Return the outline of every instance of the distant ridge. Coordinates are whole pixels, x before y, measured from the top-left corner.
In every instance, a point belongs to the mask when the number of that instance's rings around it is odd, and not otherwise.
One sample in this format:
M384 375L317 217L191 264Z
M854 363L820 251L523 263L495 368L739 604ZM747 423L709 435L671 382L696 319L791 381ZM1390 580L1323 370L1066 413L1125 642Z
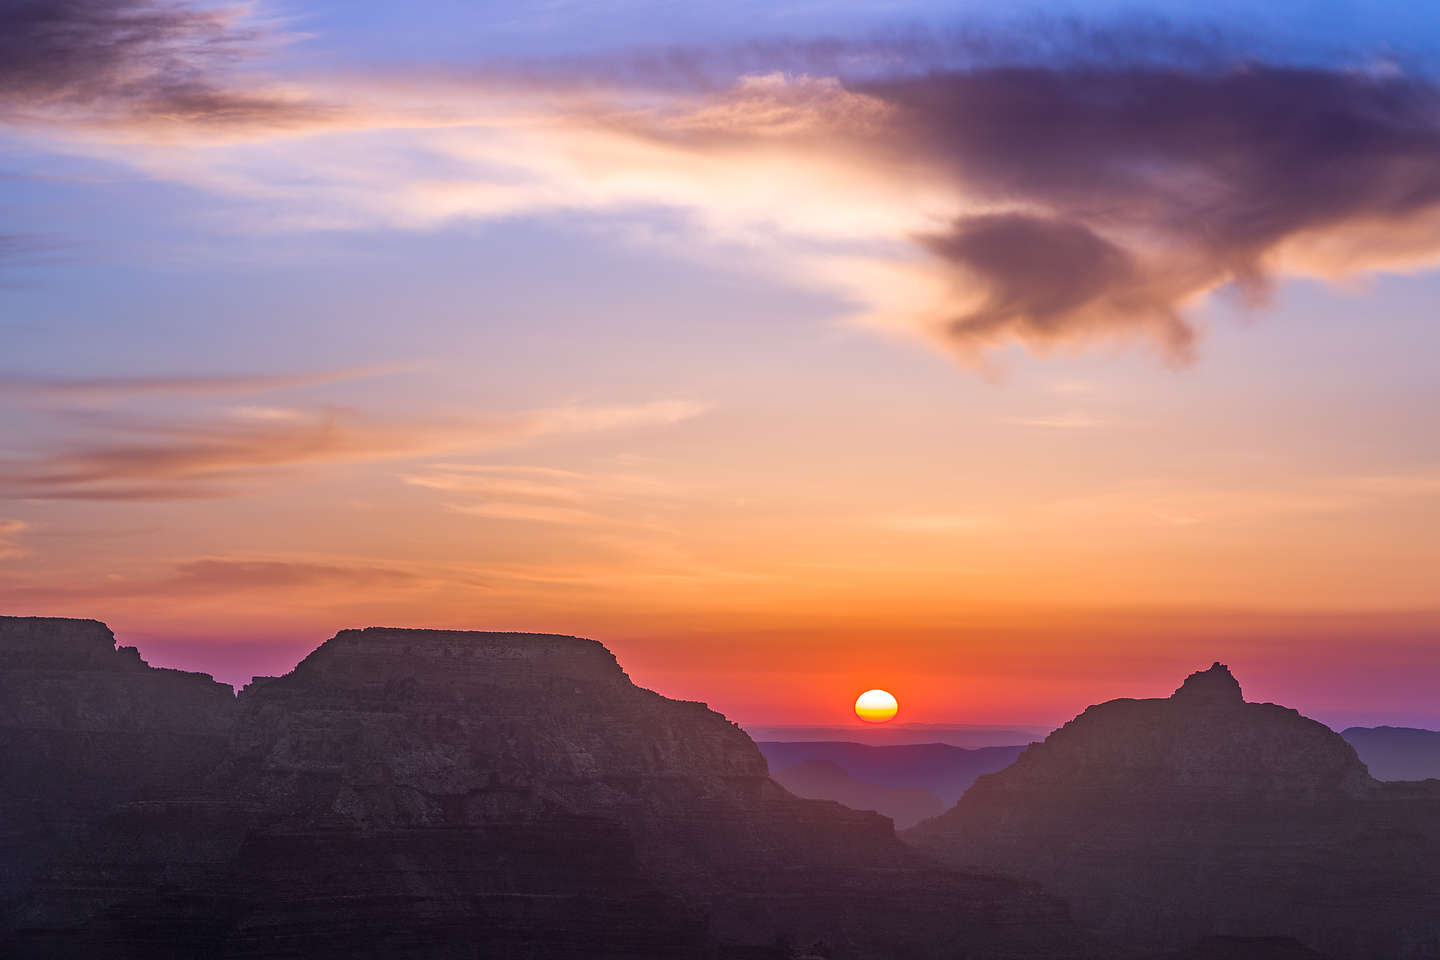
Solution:
M792 766L771 770L771 778L798 796L836 801L855 810L871 810L890 818L899 830L941 813L946 808L940 798L924 788L913 786L892 787L859 780L831 760L811 759Z
M1372 775L1378 779L1389 781L1414 781L1440 777L1440 732L1424 729L1401 727L1382 726L1373 728L1351 727L1342 731L1341 736L1354 747Z
M857 780L893 789L920 788L936 796L947 807L953 805L980 775L1002 769L1013 762L1025 748L1018 745L970 749L937 743L882 746L844 742L765 742L758 743L773 771L808 762L833 763ZM813 794L844 802L843 797L824 794Z
M910 724L895 722L880 724L864 724L858 722L846 725L780 725L744 724L744 728L756 741L789 742L813 741L850 742L874 746L887 746L921 744L944 744L971 749L995 746L1020 746L1043 739L1053 728L1046 726L1029 726L942 724Z

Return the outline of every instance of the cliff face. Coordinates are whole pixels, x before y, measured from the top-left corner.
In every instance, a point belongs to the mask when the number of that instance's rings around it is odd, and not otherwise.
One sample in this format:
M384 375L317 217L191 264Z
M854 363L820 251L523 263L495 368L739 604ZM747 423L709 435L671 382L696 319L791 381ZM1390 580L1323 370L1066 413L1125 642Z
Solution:
M0 918L12 908L31 875L120 803L173 795L208 775L225 753L235 712L233 690L205 675L149 668L133 647L116 649L114 637L105 625L94 621L0 617L0 825Z
M771 956L778 935L803 943L825 938L837 957L916 956L1058 957L1084 955L1059 903L1022 883L939 870L898 842L887 819L792 796L770 780L764 758L742 731L702 704L674 701L634 686L602 645L571 637L373 629L341 632L283 677L257 680L215 715L229 732L204 773L162 795L123 799L37 875L14 920L16 950L36 956L80 949L102 956L206 954L225 957L640 957Z
M1322 725L1278 705L1247 703L1229 670L1218 664L1191 676L1169 699L1118 700L1095 706L1023 753L1012 767L980 778L953 809L906 832L907 840L955 865L1034 879L1070 902L1077 921L1120 943L1151 949L1177 949L1207 936L1291 937L1333 959L1440 958L1440 784L1384 784L1373 780L1346 741Z

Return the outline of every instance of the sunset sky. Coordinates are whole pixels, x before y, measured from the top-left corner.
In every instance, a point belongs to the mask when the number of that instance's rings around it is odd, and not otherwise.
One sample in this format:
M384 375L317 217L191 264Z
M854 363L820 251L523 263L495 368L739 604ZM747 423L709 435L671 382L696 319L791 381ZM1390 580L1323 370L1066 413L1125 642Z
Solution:
M637 682L753 723L851 723L855 695L874 686L898 695L902 721L1054 724L1109 696L1167 694L1189 671L1225 660L1253 699L1280 701L1331 723L1440 725L1440 284L1440 7L1360 2L1119 4L666 2L396 3L264 0L244 5L25 0L0 7L0 613L102 618L153 663L210 671L229 683L284 670L336 629L373 624L573 633L604 641Z

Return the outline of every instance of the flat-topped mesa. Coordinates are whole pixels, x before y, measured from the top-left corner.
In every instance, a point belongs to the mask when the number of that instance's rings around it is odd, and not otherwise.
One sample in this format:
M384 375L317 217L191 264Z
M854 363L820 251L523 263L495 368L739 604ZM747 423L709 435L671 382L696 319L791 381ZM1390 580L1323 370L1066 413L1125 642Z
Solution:
M1226 666L1217 661L1209 669L1192 673L1172 695L1171 700L1193 705L1233 706L1245 703L1240 685Z
M313 680L323 677L327 686L370 686L400 677L419 677L463 683L476 677L503 678L522 683L545 677L628 685L629 680L612 653L597 641L572 636L548 634L371 627L341 631L302 660L293 673Z
M27 617L8 617L0 617L0 657L7 669L22 667L68 669L103 669L112 665L115 659L115 638L109 628L99 621L83 619Z
M517 785L572 793L607 777L626 777L765 780L769 774L763 756L742 730L703 704L673 700L634 685L605 646L591 640L561 635L371 628L342 631L305 657L289 675L254 682L238 698L245 720L236 744L237 761L260 765L243 776L252 786L273 777L325 775L366 780L380 767L375 755L386 752L392 771L385 793L414 792L405 816L436 817L430 798L452 792L463 782L495 803L548 803L537 793L517 794ZM388 805L367 815L401 815ZM437 765L437 752L452 751L454 758ZM332 719L342 713L350 718L342 731Z
M1326 726L1274 703L1246 703L1230 670L1218 663L1191 675L1170 698L1113 700L1089 708L1002 770L979 778L953 809L906 832L906 839L954 865L1032 879L1070 902L1077 920L1118 943L1171 950L1211 935L1291 936L1335 960L1440 958L1440 788L1375 782L1348 743Z

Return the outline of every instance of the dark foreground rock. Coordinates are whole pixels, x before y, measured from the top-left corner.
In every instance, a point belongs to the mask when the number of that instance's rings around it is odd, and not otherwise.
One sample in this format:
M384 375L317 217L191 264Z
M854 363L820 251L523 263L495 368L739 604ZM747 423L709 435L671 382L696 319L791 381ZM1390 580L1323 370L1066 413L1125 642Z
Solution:
M169 797L194 788L226 751L235 714L233 690L206 675L149 668L133 647L116 649L114 637L105 625L95 621L0 617L0 827L0 917L11 911L33 875L118 804Z
M1282 706L1245 702L1230 671L1218 664L1189 678L1169 699L1116 700L1090 708L1003 770L980 778L953 809L906 832L907 840L958 867L1033 879L1070 901L1076 921L1128 949L1183 950L1205 937L1289 937L1333 960L1417 960L1440 957L1440 783L1382 783L1372 778L1349 744L1326 727ZM1225 956L1226 944L1215 940L1207 953L1182 953L1177 956Z
M12 852L0 953L16 957L570 958L787 957L813 950L839 958L1055 958L1091 956L1059 902L1028 883L941 869L899 842L886 818L792 795L769 779L765 760L744 732L702 704L674 701L634 686L601 644L570 637L377 629L341 632L283 677L257 680L234 698L207 678L150 669L94 622L0 619L0 672L7 773L0 796L0 834ZM64 823L41 829L47 810Z
M1152 957L1148 960L1325 960L1323 955L1288 937L1238 937L1217 936L1205 938L1191 948Z

